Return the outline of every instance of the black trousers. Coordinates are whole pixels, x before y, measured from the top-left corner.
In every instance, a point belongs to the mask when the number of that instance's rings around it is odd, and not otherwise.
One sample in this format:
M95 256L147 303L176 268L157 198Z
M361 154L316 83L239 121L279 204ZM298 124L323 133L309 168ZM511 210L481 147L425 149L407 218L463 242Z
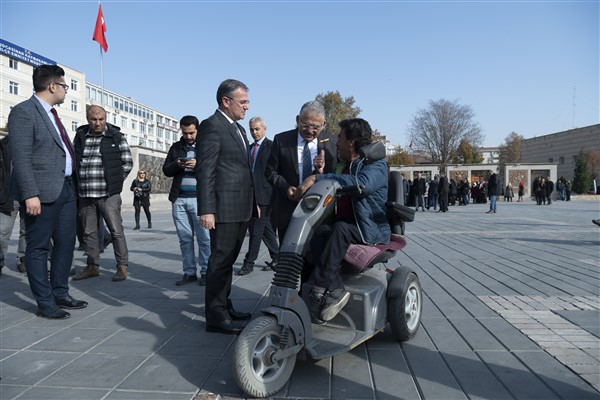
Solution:
M279 247L274 230L271 224L271 207L267 205L260 206L261 215L260 218L251 218L249 225L249 240L248 251L245 256L244 265L251 267L253 267L258 255L260 249L261 241L263 241L268 248L271 259L276 262L278 261L279 253Z
M233 266L238 256L245 237L248 226L248 221L244 222L216 223L216 228L210 230L211 250L211 254L208 261L206 280L207 280L205 292L205 314L207 324L215 324L230 318L228 311L228 300L230 295L233 271Z
M345 255L350 244L362 242L360 232L357 226L353 223L342 221L337 221L332 225L321 225L315 233L310 244L310 251L313 256L315 265L313 273L314 285L332 290L340 289L344 287L340 270L341 263Z

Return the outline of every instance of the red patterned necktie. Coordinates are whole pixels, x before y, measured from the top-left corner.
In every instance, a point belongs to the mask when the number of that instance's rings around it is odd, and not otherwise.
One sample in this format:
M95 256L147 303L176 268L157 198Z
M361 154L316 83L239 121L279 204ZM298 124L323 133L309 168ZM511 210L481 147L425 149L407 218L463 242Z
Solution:
M60 134L61 138L69 152L71 157L71 163L73 167L74 170L75 168L75 162L74 153L69 140L66 134L66 130L64 126L58 116L57 112L55 108L51 108L51 111L54 117L56 123L59 129Z

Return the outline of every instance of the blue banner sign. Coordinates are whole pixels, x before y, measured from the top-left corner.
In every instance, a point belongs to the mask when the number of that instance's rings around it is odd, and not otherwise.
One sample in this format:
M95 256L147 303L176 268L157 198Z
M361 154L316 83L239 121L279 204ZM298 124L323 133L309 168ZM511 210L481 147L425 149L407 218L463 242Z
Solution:
M54 61L39 55L21 47L4 40L0 38L0 53L12 58L33 66L36 67L43 64L55 65L58 64Z

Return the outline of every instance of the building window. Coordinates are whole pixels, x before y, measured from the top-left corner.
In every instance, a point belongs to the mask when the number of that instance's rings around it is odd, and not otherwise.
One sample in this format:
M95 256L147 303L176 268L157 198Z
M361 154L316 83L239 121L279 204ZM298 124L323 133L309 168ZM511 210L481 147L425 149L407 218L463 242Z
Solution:
M77 112L78 110L78 105L77 101L73 100L71 102L71 111Z
M9 81L9 93L14 95L18 95L19 93L19 83L13 81Z
M126 128L127 126L127 117L122 116L121 119L121 126L122 128Z
M553 163L554 162L552 157L551 156L548 160L548 163Z
M564 164L564 157L560 156L562 157L559 157L559 162L560 164Z
M11 69L15 69L18 70L19 62L20 61L10 58L9 61L9 66Z
M74 91L78 91L78 81L72 79L71 82L70 89Z
M137 128L137 121L133 120L131 120L131 129L135 131Z
M72 121L71 124L71 131L74 132L77 130L78 125L77 121Z
M163 130L164 132L163 128L157 128L157 137L159 138L163 138L164 134L163 136Z

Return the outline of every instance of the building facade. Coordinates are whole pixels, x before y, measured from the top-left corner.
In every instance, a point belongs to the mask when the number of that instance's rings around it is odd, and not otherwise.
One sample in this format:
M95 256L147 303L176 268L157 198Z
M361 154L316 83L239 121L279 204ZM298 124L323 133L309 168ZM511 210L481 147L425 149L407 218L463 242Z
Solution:
M73 138L77 127L86 123L86 105L100 105L107 110L107 122L120 127L131 146L138 146L160 151L167 152L173 142L180 138L178 122L175 118L134 100L130 97L108 90L103 90L100 86L86 81L86 74L7 41L0 39L0 129L5 129L10 111L15 105L30 98L34 92L32 78L34 68L42 64L60 65L65 71L65 79L69 87L64 103L59 106L59 115L69 134Z
M558 177L563 177L568 180L573 180L575 165L580 150L586 151L593 150L600 153L600 124L589 126L522 140L521 145L521 163L534 163L557 164L557 173Z

